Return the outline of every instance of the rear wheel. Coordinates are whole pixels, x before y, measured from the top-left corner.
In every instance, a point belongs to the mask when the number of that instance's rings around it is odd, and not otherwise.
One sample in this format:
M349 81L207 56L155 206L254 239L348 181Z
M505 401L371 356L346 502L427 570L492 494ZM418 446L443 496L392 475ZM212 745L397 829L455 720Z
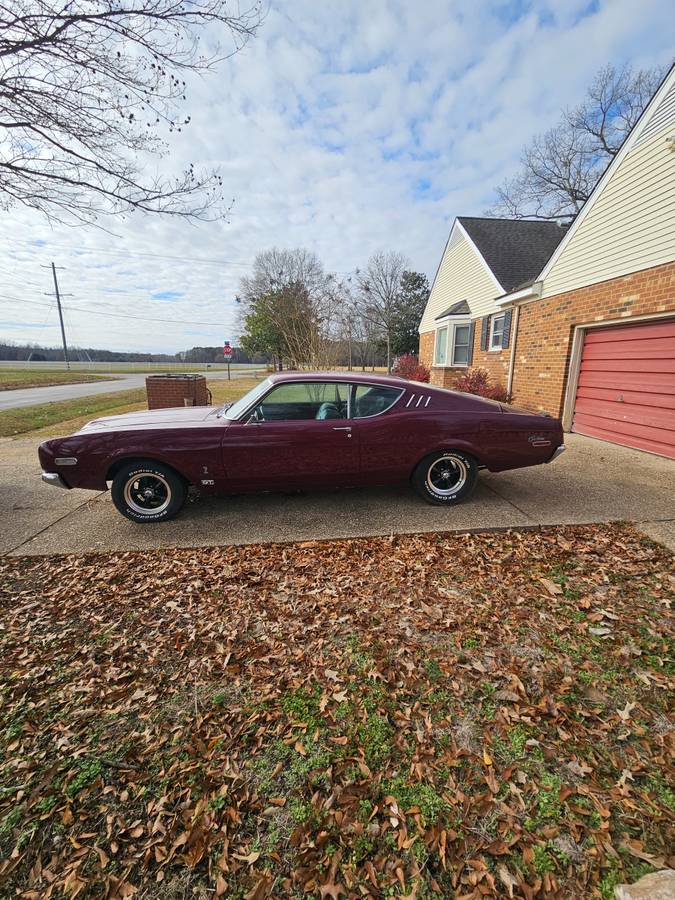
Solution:
M459 451L450 450L438 452L430 455L420 462L415 470L412 480L413 485L423 499L434 505L445 505L460 502L470 495L476 484L478 469L476 462L472 457Z
M167 520L176 515L184 504L187 493L187 487L184 481L173 469L160 463L149 461L138 461L122 467L114 476L111 492L113 502L119 512L130 520L139 523L149 523Z

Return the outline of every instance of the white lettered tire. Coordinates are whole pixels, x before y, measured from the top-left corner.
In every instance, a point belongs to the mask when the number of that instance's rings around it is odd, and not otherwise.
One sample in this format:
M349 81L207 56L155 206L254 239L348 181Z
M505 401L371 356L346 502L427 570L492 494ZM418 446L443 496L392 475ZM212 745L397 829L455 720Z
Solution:
M111 491L112 500L118 511L132 521L143 524L168 520L176 515L184 505L187 494L187 486L183 478L168 466L154 461L135 460L121 468L114 476Z
M475 459L469 455L457 450L447 450L431 454L420 462L413 473L412 483L418 493L426 502L436 505L446 505L458 503L467 498L472 492L477 481L478 467Z

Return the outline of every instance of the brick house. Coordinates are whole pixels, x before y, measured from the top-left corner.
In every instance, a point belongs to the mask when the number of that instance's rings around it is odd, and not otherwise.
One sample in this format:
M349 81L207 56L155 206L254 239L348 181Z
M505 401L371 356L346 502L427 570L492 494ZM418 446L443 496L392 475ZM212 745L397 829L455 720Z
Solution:
M506 383L514 404L560 416L566 430L675 458L675 65L670 71L574 221L554 247L540 269L499 296L481 298L472 317L481 317L480 329L475 325L473 365L486 365L495 376L506 374ZM495 320L502 313L508 338L494 364L486 364L487 352L477 348L479 336L487 331L489 348ZM420 327L420 356L428 362L430 355L428 309ZM452 385L436 375L435 383Z
M428 302L420 326L420 361L431 370L431 383L452 388L457 378L471 366L480 366L488 369L496 382L506 383L508 378L512 312L498 307L496 298L529 282L537 275L565 234L565 230L555 223L491 218L458 217L454 222L440 263L433 282Z

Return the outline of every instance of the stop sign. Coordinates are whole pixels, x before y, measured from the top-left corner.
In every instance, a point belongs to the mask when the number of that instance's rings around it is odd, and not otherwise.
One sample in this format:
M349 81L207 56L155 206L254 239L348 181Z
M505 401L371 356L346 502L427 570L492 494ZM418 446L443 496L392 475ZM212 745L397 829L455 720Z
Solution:
M224 342L223 353L224 357L227 359L231 358L233 353L233 348L231 347L229 342Z

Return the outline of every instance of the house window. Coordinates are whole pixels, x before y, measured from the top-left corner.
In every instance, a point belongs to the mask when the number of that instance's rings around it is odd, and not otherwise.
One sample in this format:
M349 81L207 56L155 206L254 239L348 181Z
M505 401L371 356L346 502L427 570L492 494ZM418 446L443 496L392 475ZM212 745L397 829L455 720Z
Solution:
M490 333L489 350L501 350L503 346L505 317L504 313L493 317L492 316Z
M466 366L469 364L470 352L470 343L471 325L456 325L454 331L454 337L452 355L452 366Z
M447 362L447 349L448 327L447 326L437 329L436 333L435 350L435 365L440 366L445 366Z

